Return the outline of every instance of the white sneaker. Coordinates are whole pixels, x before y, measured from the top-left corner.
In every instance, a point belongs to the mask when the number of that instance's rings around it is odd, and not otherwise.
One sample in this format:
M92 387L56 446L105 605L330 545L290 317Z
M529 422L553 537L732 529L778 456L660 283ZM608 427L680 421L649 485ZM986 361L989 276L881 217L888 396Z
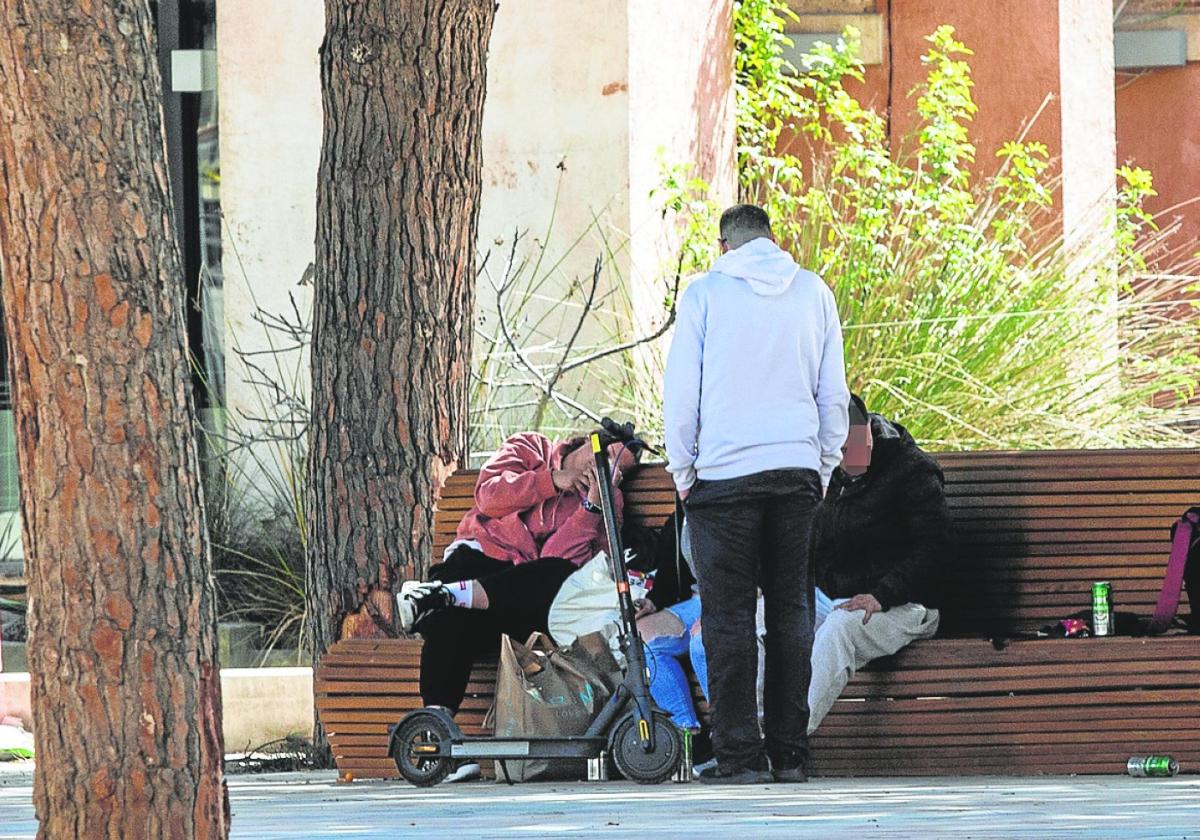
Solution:
M401 629L406 633L411 632L422 620L435 611L453 606L455 602L453 595L446 585L439 581L424 582L416 581L406 581L402 585L397 601Z
M461 765L447 776L444 781L453 783L471 781L481 778L481 768L479 764L474 762L468 762Z
M716 757L694 766L692 772L693 778L697 780L700 779L702 772L707 769L715 767L718 763Z

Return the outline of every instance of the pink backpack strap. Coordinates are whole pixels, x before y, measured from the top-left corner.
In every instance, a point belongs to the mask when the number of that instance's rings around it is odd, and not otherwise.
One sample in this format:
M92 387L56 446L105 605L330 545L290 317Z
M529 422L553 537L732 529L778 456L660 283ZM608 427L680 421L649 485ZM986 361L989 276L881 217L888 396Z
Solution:
M1200 513L1190 509L1176 524L1170 557L1159 598L1149 628L1149 634L1158 634L1166 630L1178 610L1185 570L1193 536L1200 527Z

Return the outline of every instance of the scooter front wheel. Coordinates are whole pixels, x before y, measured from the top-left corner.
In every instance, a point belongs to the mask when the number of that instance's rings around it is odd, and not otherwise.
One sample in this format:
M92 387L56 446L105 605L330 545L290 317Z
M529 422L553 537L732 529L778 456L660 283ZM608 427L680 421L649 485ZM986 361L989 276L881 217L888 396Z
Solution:
M617 768L625 778L643 784L656 784L670 779L678 768L682 755L682 738L679 730L666 715L656 712L652 714L655 749L649 752L643 750L636 712L630 712L620 719L612 731L609 742L609 749Z
M401 776L407 781L418 787L428 787L436 785L445 779L452 769L452 762L450 758L436 755L444 744L451 740L451 734L445 723L436 715L430 712L418 710L407 715L396 728L391 740L391 755Z

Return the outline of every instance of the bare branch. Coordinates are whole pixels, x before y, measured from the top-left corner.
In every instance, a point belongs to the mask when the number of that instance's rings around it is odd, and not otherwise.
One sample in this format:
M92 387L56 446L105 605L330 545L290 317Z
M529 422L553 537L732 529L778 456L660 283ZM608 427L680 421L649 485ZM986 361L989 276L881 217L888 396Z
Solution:
M674 323L677 313L678 293L681 282L683 257L681 256L677 269L671 294L670 304L667 317L661 327L652 334L618 345L600 350L576 360L563 367L563 373L595 362L606 357L626 352L635 349L640 346L656 341L668 331Z
M570 369L567 365L566 360L569 356L581 332L586 319L591 312L594 304L599 284L603 263L602 258L598 257L595 262L590 290L573 332L562 353L562 357L554 374L548 382L548 387L553 389L556 385L565 371Z

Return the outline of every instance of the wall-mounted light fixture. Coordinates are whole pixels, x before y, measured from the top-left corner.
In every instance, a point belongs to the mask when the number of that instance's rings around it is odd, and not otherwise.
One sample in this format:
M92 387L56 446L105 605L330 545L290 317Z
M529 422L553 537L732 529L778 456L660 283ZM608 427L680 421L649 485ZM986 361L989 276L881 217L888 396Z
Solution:
M1187 33L1184 29L1161 29L1157 30L1117 30L1114 34L1114 63L1116 69L1139 69L1169 67L1181 67L1186 65L1188 48Z
M217 80L216 50L193 49L195 50L171 50L171 73L170 88L175 93L211 91L216 90Z

